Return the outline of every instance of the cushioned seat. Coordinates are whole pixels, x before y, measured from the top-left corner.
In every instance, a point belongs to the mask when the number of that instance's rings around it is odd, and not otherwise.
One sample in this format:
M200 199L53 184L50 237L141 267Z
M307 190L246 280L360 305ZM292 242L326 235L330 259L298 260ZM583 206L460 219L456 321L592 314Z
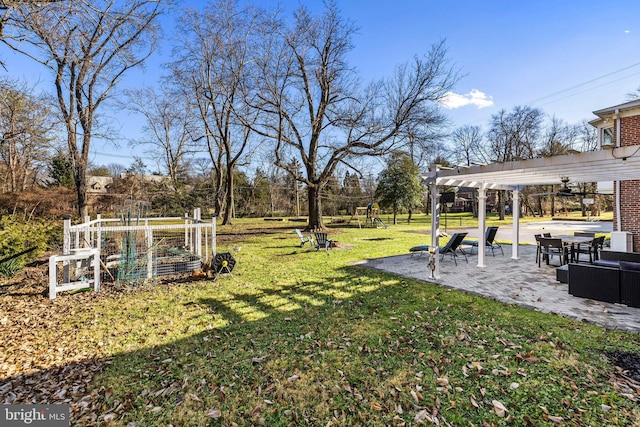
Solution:
M616 260L599 259L594 262L594 265L612 268L618 268L619 266L619 262L620 261Z
M428 252L430 247L429 245L418 245L420 246L415 246L409 249L409 251L413 253L420 252Z

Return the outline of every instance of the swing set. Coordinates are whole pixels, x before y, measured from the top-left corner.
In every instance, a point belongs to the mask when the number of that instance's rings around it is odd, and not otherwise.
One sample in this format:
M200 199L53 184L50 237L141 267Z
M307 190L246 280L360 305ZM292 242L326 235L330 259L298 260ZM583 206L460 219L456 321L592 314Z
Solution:
M387 228L389 227L383 222L379 216L379 205L376 203L372 203L365 207L356 207L355 213L352 216L347 223L348 225L354 218L357 220L359 228L362 228L362 223L361 216L364 217L364 227L366 228L370 227L377 228L380 226Z

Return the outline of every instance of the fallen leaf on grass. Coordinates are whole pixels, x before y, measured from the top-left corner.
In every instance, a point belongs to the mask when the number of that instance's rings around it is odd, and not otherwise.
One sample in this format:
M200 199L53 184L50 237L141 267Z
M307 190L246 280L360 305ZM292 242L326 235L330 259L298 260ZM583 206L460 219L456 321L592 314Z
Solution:
M117 416L117 415L113 413L109 413L104 416L104 421L105 423L109 423L115 420Z
M427 411L423 409L423 410L420 411L415 415L414 420L415 423L425 423L423 422L427 419L428 415Z
M471 396L470 401L473 407L478 408L479 408L479 406L475 399L472 397Z
M507 411L506 407L499 401L493 399L492 404L493 404L495 413L500 417L504 417Z
M371 410L372 409L376 411L382 411L384 409L382 405L376 402L372 402L371 406Z
M295 382L300 378L299 375L292 375L294 376L290 376L287 380L289 381L287 382L293 383Z
M207 414L210 418L216 419L221 417L221 412L219 409L215 408L210 408Z
M436 383L437 385L441 387L445 387L449 385L449 380L446 378L437 378Z

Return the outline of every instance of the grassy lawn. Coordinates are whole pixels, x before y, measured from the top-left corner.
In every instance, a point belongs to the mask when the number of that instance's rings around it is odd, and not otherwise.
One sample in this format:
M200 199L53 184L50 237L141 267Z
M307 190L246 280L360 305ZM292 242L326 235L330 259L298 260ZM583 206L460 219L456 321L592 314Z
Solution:
M71 355L67 363L95 357L101 367L81 393L73 394L73 384L69 384L70 401L92 400L90 411L77 411L77 425L147 426L342 425L538 425L639 425L638 393L614 387L614 369L606 353L618 350L640 353L639 335L620 333L446 289L437 286L350 265L357 260L407 253L407 248L425 242L428 221L423 215L414 222L382 229L329 228L329 234L343 246L327 252L301 247L292 229L301 224L238 220L234 226L219 227L218 251L232 250L237 262L232 274L213 279L185 280L102 294L63 294L51 304L42 297L36 302L48 307L53 328L28 330L11 339L22 339L21 347L58 346ZM0 386L8 373L15 375L28 371L18 351L16 358L0 362ZM55 370L44 361L30 367ZM4 303L19 296L1 296ZM463 226L474 225L466 217Z

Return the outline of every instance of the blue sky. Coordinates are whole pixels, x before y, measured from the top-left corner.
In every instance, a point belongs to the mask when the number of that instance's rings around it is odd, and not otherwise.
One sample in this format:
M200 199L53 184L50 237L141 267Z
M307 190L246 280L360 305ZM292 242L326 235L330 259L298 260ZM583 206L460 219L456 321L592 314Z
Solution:
M435 41L445 38L452 60L465 75L456 88L459 101L475 101L466 105L458 101L456 108L446 110L456 126L467 124L484 125L492 115L504 108L508 110L517 105L532 105L571 123L594 118L592 111L625 102L628 94L640 86L640 1L532 1L528 2L506 1L406 1L400 2L351 0L343 2L342 11L359 23L361 30L355 44L354 61L363 72L382 75L390 73L393 65L424 51Z
M458 84L445 111L454 127L468 124L485 126L492 115L503 109L509 110L518 105L528 105L541 108L544 112L572 123L593 119L592 111L628 101L627 94L640 88L640 1L613 1L572 0L500 1L461 0L454 2L426 0L336 0L345 18L353 20L360 29L355 38L350 60L365 81L389 76L395 66L427 51L432 44L444 39L449 50L449 59L465 74ZM44 83L50 81L50 76L30 63L18 59L3 49L0 54L7 62L9 74L26 76ZM96 143L93 150L99 153L92 159L96 164L127 163L131 160L126 142L118 149ZM163 56L157 54L145 71L131 74L125 85L133 86L156 81ZM123 139L138 137L142 121L135 117L118 116ZM254 0L266 8L280 3L290 10L302 3L316 11L322 11L322 1L288 1ZM198 9L204 2L189 0L182 3ZM166 55L170 50L168 42L161 52ZM173 28L167 26L165 33L169 37Z

